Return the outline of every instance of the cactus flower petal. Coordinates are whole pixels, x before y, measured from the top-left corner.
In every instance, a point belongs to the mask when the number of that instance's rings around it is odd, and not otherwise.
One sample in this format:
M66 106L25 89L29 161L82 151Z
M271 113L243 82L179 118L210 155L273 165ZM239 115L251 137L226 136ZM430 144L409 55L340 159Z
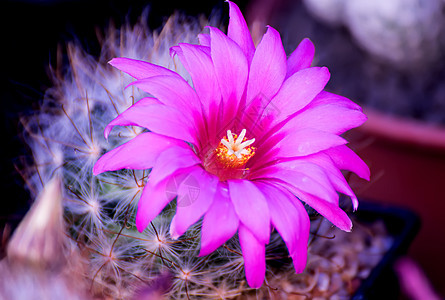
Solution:
M355 210L358 205L357 199L340 171L349 170L369 180L369 169L359 157L346 146L347 141L339 135L365 122L366 118L359 106L346 98L323 91L331 75L326 67L311 67L314 54L314 45L305 39L287 60L279 34L273 27L268 28L257 48L254 45L245 21L238 7L229 0L230 20L227 36L221 30L208 26L209 33L198 36L200 45L180 44L170 49L170 55L179 59L190 75L192 83L174 72L149 63L123 58L113 59L110 64L137 79L129 85L144 91L153 97L140 100L110 123L105 130L106 137L114 126L142 126L150 131L107 153L95 163L94 174L121 169L152 169L139 202L136 220L137 228L142 232L170 201L176 198L176 214L170 226L171 237L178 238L202 217L201 244L200 256L210 254L238 232L247 282L251 288L259 288L263 283L266 270L265 247L269 242L272 226L280 233L287 246L297 272L302 272L306 264L309 229L309 218L302 203L309 205L342 230L351 231L352 223L348 216L339 206L339 192L350 196Z

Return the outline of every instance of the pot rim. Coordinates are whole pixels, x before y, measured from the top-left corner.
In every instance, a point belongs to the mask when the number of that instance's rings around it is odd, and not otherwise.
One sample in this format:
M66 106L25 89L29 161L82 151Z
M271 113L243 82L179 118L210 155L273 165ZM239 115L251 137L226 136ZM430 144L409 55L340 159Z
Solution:
M419 147L445 151L445 127L428 123L414 119L381 112L373 108L365 107L364 106L363 111L367 115L368 119L363 125L358 128L359 131L377 136L390 141L399 142L410 145Z

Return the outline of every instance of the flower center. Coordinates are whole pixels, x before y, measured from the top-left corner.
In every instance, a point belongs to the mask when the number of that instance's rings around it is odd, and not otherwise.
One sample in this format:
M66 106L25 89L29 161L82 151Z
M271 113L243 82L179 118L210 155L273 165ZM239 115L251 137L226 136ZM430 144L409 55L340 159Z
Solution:
M234 135L230 130L227 130L227 136L222 139L221 140L218 146L215 150L216 160L221 164L223 168L237 169L243 167L247 162L255 153L255 147L249 146L256 140L254 139L247 140L245 137L246 129L243 129L238 137L235 133Z

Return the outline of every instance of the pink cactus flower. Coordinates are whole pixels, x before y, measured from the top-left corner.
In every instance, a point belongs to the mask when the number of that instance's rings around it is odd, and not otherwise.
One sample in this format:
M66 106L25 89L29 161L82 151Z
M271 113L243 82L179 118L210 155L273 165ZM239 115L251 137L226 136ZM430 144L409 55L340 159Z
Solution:
M137 79L131 85L149 93L152 97L143 98L113 120L105 129L106 138L114 126L140 126L149 130L102 156L94 166L94 174L122 169L152 169L139 201L136 222L138 230L143 231L171 200L177 199L176 213L171 223L170 234L176 239L203 216L200 255L210 254L237 233L243 254L247 282L253 288L261 287L265 276L265 245L268 244L272 227L278 231L286 244L297 272L302 272L306 266L309 229L309 218L303 202L309 205L342 230L350 231L353 223L339 205L338 191L351 197L354 209L358 206L357 199L340 171L347 170L369 180L369 169L361 159L345 145L347 141L338 135L361 124L367 119L360 107L348 99L323 90L330 77L327 67L311 67L315 46L307 39L303 40L294 52L287 58L278 32L270 26L256 48L241 12L234 3L230 2L230 19L227 36L217 28L209 27L209 34L199 35L199 45L181 44L170 49L172 56L177 56L190 75L193 85L171 70L147 62L124 58L114 58L109 64ZM184 177L193 178L196 186L193 201L185 201L190 189ZM170 186L172 179L179 183L172 193Z

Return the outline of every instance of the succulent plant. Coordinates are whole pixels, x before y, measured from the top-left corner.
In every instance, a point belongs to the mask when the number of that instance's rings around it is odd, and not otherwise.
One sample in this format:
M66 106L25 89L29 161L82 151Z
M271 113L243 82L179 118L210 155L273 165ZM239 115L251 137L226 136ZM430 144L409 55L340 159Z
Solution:
M353 292L345 287L365 276L371 267L368 259L358 258L367 251L382 253L390 243L379 228L379 246L367 245L350 234L351 240L340 238L337 246L331 247L332 228L329 222L314 216L311 230L308 265L304 273L296 275L283 242L276 231L272 232L270 241L266 248L267 269L266 282L261 289L252 289L247 285L244 275L244 262L237 235L212 254L199 258L200 230L201 222L196 223L179 239L173 239L168 232L175 208L172 203L142 232L137 232L135 224L136 205L149 176L150 170L124 170L105 173L99 177L92 176L93 165L102 154L140 134L143 130L137 126L120 127L113 130L106 142L103 132L109 122L144 96L137 88L124 88L134 79L106 64L110 58L120 56L149 61L176 71L190 82L190 77L178 60L171 60L169 48L181 42L193 42L207 24L188 20L174 14L160 32L151 32L146 26L146 18L142 17L138 24L117 29L110 27L102 41L102 52L98 58L90 56L76 43L68 44L69 67L65 70L53 69L54 87L47 91L40 110L30 117L23 119L27 141L32 150L34 163L25 165L22 172L28 186L34 196L41 195L30 214L12 238L6 259L0 263L2 270L11 276L1 281L0 291L7 295L14 295L48 283L41 282L58 274L68 275L50 286L54 292L47 298L87 299L82 291L88 290L91 297L102 299L157 299L166 295L172 299L246 299L261 297L298 299L312 294L322 297L340 297ZM36 247L36 260L43 264L58 263L57 273L49 273L41 268L34 269L29 251L24 255L19 251L24 242L31 247ZM27 225L43 218L50 231ZM25 261L22 276L14 271L18 261ZM20 290L22 280L34 287ZM23 239L23 234L36 233L31 240ZM45 204L44 199L54 199L54 206ZM340 253L343 248L349 249L346 257ZM60 205L64 208L62 220ZM76 287L72 292L67 285ZM47 237L43 232L52 232Z

